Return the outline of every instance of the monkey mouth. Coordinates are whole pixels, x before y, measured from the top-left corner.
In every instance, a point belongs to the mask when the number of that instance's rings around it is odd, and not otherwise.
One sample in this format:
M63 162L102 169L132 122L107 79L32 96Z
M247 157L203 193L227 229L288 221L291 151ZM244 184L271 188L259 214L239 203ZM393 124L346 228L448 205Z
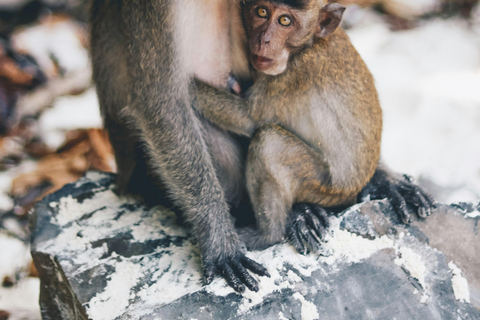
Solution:
M252 54L252 63L255 69L262 70L266 69L267 68L271 65L274 60L266 57L254 54Z

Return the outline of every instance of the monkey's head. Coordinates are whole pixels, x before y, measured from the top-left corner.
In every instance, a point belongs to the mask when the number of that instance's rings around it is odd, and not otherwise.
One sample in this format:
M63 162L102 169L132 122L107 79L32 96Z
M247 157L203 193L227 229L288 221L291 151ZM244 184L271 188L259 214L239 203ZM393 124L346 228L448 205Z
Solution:
M320 0L259 0L257 1L247 1L243 6L243 14L245 26L249 41L251 63L256 70L269 75L277 75L285 71L291 54L311 43L316 38L325 38L334 32L339 25L342 18L345 7L334 3L323 6L324 1Z

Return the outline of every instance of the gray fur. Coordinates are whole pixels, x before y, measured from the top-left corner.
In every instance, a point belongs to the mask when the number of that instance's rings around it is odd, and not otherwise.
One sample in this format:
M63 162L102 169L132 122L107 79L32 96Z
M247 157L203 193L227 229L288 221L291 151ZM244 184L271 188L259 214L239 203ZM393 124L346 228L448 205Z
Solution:
M181 209L184 219L189 225L200 247L204 265L214 269L236 257L241 257L240 243L229 213L226 196L235 201L242 182L239 148L227 133L209 124L193 110L194 94L191 89L196 66L192 64L196 55L196 18L201 16L199 10L208 13L214 7L209 7L201 1L185 0L95 0L92 7L91 41L94 75L103 117L115 152L118 169L118 188L121 193L129 192L138 187L139 181L153 180L154 193L161 194L159 186L163 186L171 199ZM223 67L216 78L220 82L229 78ZM221 44L229 50L229 44ZM220 5L224 0L217 0Z

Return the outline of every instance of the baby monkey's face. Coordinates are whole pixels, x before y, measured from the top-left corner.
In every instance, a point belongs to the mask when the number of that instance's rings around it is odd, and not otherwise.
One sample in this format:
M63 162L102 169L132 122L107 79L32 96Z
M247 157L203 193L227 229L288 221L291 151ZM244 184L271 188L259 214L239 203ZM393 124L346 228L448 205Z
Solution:
M285 71L293 51L312 42L315 37L325 37L325 26L332 26L332 21L337 21L331 17L326 8L331 5L321 8L322 1L314 0L273 0L269 1L261 0L248 2L243 8L243 15L249 43L251 64L257 70L268 75L278 75ZM334 31L338 25L333 28L327 35ZM340 9L342 14L344 9Z

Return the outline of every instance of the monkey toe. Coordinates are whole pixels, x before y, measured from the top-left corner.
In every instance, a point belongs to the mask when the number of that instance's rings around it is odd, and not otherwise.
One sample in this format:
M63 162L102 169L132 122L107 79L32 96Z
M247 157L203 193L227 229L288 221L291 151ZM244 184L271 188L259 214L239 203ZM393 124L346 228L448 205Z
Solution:
M215 265L210 263L211 264L206 264L204 267L204 284L206 285L210 284L213 280L215 276L216 267Z
M229 285L236 291L242 294L245 290L245 286L237 276L233 270L228 263L225 263L221 268L221 272L223 276Z
M287 237L290 243L295 249L295 250L301 254L306 254L306 248L297 231L294 225L288 223L287 228Z
M231 263L233 271L240 281L248 287L251 291L258 292L259 289L257 281L252 277L244 266L237 260L236 260Z
M261 276L265 276L270 277L270 275L265 267L258 263L248 258L243 253L238 253L233 257L219 260L215 263L207 263L204 267L204 281L207 285L211 283L216 274L220 274L234 290L240 293L245 292L245 287L252 291L257 292L259 289L258 282L250 275L249 270L252 272Z
M294 211L297 211L297 214L304 216L307 225L315 234L320 240L324 241L326 237L327 231L330 226L328 215L326 210L320 206L315 204L299 204L294 206Z
M388 198L394 210L403 223L407 224L411 222L414 215L420 218L425 218L429 216L435 207L435 203L431 196L415 183L413 177L406 175L400 176L395 176L380 170L374 176L367 186L362 191L360 196L363 198L378 199Z
M408 176L404 176L406 180L398 182L397 190L401 195L405 201L408 207L412 208L412 212L413 211L421 218L425 218L431 214L434 207L435 207L433 199L421 188L414 183L412 178Z
M411 215L408 208L407 204L404 198L401 194L396 188L392 186L389 191L389 195L388 197L393 208L396 212L404 224L407 224L411 222Z
M418 216L422 218L425 218L431 214L430 210L427 209L423 207L420 207L417 212Z
M262 276L270 277L270 275L267 269L262 265L247 257L243 255L240 258L240 260L241 264L246 268L259 275Z
M289 221L287 225L287 236L290 242L300 254L305 254L309 251L318 252L321 248L321 241L325 239L327 229L329 225L328 221L328 217L324 209L315 205L302 203L300 203L293 206Z
M313 233L311 228L309 227L305 217L305 220L300 218L296 226L296 230L301 240L306 246L307 252L312 251L316 252L319 248L318 239Z
M329 215L325 209L318 205L314 204L310 206L312 211L321 223L320 229L319 230L322 234L318 237L323 241L325 241L325 237L328 229L330 228L330 224Z

